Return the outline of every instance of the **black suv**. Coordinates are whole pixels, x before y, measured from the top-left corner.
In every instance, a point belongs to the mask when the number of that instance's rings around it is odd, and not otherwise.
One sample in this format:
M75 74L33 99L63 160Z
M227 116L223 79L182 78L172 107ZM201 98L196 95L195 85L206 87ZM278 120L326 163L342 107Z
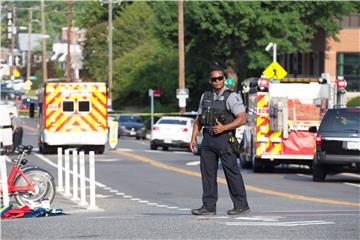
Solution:
M337 173L345 171L360 172L360 108L336 108L334 109L329 109L326 113L321 122L316 139L316 151L313 163L313 181L324 181L327 173ZM316 128L312 127L309 131L316 132Z

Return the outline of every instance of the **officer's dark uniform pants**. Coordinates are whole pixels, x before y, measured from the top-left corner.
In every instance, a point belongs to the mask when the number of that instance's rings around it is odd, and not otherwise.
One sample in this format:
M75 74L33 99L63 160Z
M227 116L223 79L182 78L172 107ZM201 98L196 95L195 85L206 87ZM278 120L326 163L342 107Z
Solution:
M204 138L201 147L200 160L201 158L200 164L202 177L203 193L202 201L205 208L211 211L216 210L216 203L218 199L217 179L218 159L220 158L226 179L231 198L235 208L247 208L248 204L243 180L237 163L237 159L236 155L229 146L229 136L227 132L219 135L210 135L208 131L204 131Z
M22 144L23 132L23 131L22 127L20 127L16 129L13 134L13 151L20 145Z

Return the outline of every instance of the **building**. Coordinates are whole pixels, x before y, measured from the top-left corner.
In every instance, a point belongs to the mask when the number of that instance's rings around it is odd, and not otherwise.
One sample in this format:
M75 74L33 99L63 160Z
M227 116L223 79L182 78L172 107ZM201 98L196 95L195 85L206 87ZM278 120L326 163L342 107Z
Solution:
M279 62L287 71L289 76L319 77L323 73L328 73L330 76L330 81L334 82L337 76L344 76L348 83L347 91L360 92L360 14L353 14L355 15L346 16L337 24L342 28L337 35L338 40L335 40L328 36L324 31L320 31L316 34L312 43L312 51L305 53L286 54L279 57Z
M82 69L83 65L82 61L83 55L82 46L85 40L85 36L86 32L84 29L80 29L76 27L72 27L70 33L70 48L71 70L73 74L72 78L76 79L80 78L79 74L79 70ZM54 43L52 48L53 52L51 59L53 61L58 61L62 69L66 70L66 62L68 43L68 28L65 26L60 34L60 38L59 42Z

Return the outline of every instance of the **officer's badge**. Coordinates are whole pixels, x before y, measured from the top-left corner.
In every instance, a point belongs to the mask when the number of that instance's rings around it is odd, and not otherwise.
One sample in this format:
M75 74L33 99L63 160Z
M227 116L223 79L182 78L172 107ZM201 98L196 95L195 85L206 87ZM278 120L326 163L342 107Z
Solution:
M225 100L224 99L224 96L220 96L218 100L221 101Z

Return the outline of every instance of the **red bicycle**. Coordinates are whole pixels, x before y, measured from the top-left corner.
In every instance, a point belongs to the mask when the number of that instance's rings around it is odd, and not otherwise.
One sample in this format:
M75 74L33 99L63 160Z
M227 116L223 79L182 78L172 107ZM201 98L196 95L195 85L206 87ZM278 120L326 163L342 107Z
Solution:
M32 205L36 203L39 203L42 199L47 198L52 202L54 198L56 193L55 188L54 178L50 173L45 170L35 166L27 165L28 160L24 159L24 155L29 155L31 152L33 147L30 145L26 146L22 145L15 150L20 154L13 160L14 164L8 177L8 183L9 195L14 197L16 201L19 205ZM2 192L2 188L0 184L0 192Z

